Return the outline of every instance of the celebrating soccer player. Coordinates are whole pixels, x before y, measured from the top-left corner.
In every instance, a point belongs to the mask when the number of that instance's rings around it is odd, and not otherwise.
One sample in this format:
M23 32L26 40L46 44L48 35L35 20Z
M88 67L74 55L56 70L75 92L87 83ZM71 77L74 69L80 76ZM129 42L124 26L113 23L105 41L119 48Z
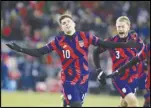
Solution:
M143 48L141 52L135 57L134 57L128 62L122 66L114 72L111 74L105 77L109 78L113 78L118 76L122 74L124 74L124 70L131 67L136 64L140 62L145 59L149 60L148 61L148 69L147 78L145 79L146 81L145 87L147 92L146 92L145 96L144 94L145 101L143 106L146 107L150 107L150 44L146 44Z
M119 47L117 48L124 47L136 47L135 41L133 44L133 41L129 42L123 42L119 43L107 42L101 40L97 37L92 35L92 34L80 31L76 31L75 27L76 25L74 21L73 20L71 15L67 13L64 13L59 19L59 24L61 28L61 29L64 33L60 35L57 35L54 40L53 40L44 46L38 49L31 49L23 48L19 46L15 43L11 43L7 44L8 47L19 52L21 52L32 56L39 57L43 55L51 52L54 50L57 52L60 57L62 64L61 81L62 79L63 92L64 96L65 104L64 106L68 105L72 107L80 107L82 106L83 100L87 92L88 88L89 71L88 64L88 48L91 44L96 46L100 46L104 48L112 48Z
M105 50L109 50L111 58L112 58L112 70L113 72L128 61L133 57L137 56L136 55L141 49L143 45L143 41L132 31L130 33L130 23L131 25L129 18L126 16L120 16L116 21L116 25L117 33L118 33L116 36L106 39L106 41L123 42L127 42L131 40L133 40L137 42L139 48L120 48L108 49L100 47L98 47L94 50L93 59L94 57L94 62L97 68L97 71L100 72L98 76L99 81L103 84L107 83L105 81L106 76L105 72L102 71L101 68L99 61L99 54L105 51ZM137 70L137 66L136 65L131 68L128 68L123 76L122 75L117 77L112 80L113 84L121 96L121 100L120 105L122 107L131 106L135 107L138 106L138 101L135 95L134 95L136 90L137 84L137 78L138 74Z

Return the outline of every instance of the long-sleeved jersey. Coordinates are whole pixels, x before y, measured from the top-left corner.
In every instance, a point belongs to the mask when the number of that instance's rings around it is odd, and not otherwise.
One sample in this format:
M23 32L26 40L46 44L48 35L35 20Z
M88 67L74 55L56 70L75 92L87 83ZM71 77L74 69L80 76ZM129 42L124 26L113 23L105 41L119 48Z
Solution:
M138 55L134 57L128 62L123 65L118 69L117 68L118 73L115 74L115 73L110 74L108 77L111 76L109 77L113 76L112 77L116 75L119 75L125 73L124 70L126 70L128 68L132 67L132 66L137 64L138 63L139 63L139 67L141 65L139 62L142 62L142 60L147 59L148 61L148 71L145 87L147 88L145 89L150 89L150 44L146 44L148 45L143 45L143 47L141 51L137 54ZM139 73L137 74L141 75L141 73ZM137 68L142 68L140 67Z
M144 47L140 53L138 53L138 55L137 55L140 61L142 61L142 60L147 59L148 60L148 75L147 76L146 84L145 86L147 89L150 89L150 59L149 59L150 58L150 44L145 45ZM147 58L148 58L148 59Z
M110 53L110 55L112 59L112 70L113 72L123 65L131 59L131 58L136 56L140 49L139 50L136 48L119 48L107 49L99 47L100 52L99 50L98 52L100 53L105 52L103 51L108 50ZM121 80L124 80L129 79L128 82L132 82L134 79L138 77L137 69L137 65L135 65L131 68L126 69L126 73L125 71L124 75L121 75ZM117 35L113 37L106 39L106 41L121 42L126 42L130 40L134 40L138 43L142 44L144 42L136 35L134 35L128 34L128 37L123 39L124 38L121 38Z
M72 85L73 84L77 83L80 80L81 76L84 76L80 83L82 84L83 83L87 80L89 75L88 60L88 47L92 44L96 46L100 45L99 44L98 40L100 39L95 36L91 35L90 33L80 32L76 32L72 37L63 35L60 36L56 36L54 40L49 43L45 46L49 51L50 52L54 50L59 54L61 60L62 66L62 70L63 70L61 74L61 78L63 82L66 81L70 81Z

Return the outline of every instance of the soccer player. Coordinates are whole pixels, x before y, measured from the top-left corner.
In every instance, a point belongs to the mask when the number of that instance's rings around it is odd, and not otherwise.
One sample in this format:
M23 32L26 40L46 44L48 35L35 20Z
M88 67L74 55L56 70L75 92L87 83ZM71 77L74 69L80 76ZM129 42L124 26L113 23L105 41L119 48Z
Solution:
M61 29L63 32L63 34L59 34L59 35L55 37L56 38L44 46L40 48L36 49L29 49L18 46L15 42L7 44L8 47L19 52L21 52L32 56L39 57L43 55L51 52L54 50L57 52L60 57L62 64L61 80L62 80L63 91L64 97L66 104L72 107L81 107L83 102L83 100L87 92L88 88L89 71L88 64L88 48L91 44L96 46L100 46L104 48L127 47L131 46L136 47L137 45L133 41L129 43L130 42L113 43L115 42L107 42L103 41L89 33L84 32L80 31L76 31L75 27L76 25L74 21L73 20L71 15L67 13L65 13L59 18L59 22Z
M138 74L137 70L137 66L136 65L131 68L127 69L124 76L119 76L114 79L112 79L113 84L121 96L120 106L123 107L129 106L130 107L137 107L138 105L138 101L135 95L134 96L137 85L137 78ZM107 50L110 52L110 55L112 59L112 70L113 72L128 61L133 57L135 57L138 52L138 50L135 48L118 48L108 49L100 47L97 47L94 51L93 55L95 66L96 64L97 72L100 72L98 76L98 78L101 84L105 84L106 83L105 78L106 74L101 70L101 67L99 63L99 54ZM138 47L139 51L142 48L142 45L143 41L133 32L134 31L130 32L130 21L128 17L126 16L120 16L116 21L116 25L117 33L118 33L116 36L105 39L106 41L123 42L127 42L131 40L133 40L137 42L139 44Z
M114 78L120 75L125 73L124 70L126 70L126 69L131 67L140 62L143 60L147 59L148 61L148 70L146 82L145 87L147 91L147 92L144 96L145 100L144 105L144 107L150 107L150 44L146 44L140 53L135 57L134 57L128 62L122 66L114 72L111 74L105 77L108 78Z

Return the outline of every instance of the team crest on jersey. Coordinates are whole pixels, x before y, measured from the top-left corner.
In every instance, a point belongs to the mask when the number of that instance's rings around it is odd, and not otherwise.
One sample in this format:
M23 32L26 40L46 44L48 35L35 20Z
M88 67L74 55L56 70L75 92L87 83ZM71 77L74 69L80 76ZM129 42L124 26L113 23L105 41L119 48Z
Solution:
M79 42L80 47L83 47L84 46L84 42L82 40L80 41Z

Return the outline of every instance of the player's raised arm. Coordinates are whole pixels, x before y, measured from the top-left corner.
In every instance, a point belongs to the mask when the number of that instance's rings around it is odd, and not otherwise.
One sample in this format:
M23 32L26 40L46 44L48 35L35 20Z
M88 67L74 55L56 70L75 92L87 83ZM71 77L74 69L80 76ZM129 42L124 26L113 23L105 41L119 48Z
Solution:
M94 44L92 45L99 46L105 48L140 48L141 47L140 44L138 44L135 40L131 40L127 42L118 42L106 41L102 40L97 37L92 35L92 34L89 33L88 36L89 40L89 44Z
M140 61L145 60L143 59L147 58L147 54L150 52L150 48L149 45L150 47L149 43L148 45L145 46L145 44L139 54L135 57L134 57L128 62L122 66L115 72L114 72L106 77L109 78L113 78L115 76L123 74L123 71L124 73L126 69L131 67L136 64Z
M105 46L103 47L116 48L134 48L141 49L143 45L143 41L139 38L138 38L137 33L133 30L132 30L129 32L132 37L134 37L134 39L132 40L127 41L129 42L118 42L106 41L105 43L101 41L100 40L100 44L103 44ZM136 36L137 38L135 38Z
M18 45L14 42L9 43L5 44L10 48L18 52L21 52L27 54L31 56L39 57L52 51L54 49L50 46L52 45L49 45L49 44L37 49L33 49L23 48Z
M99 46L101 46L105 48L140 48L140 44L139 44L136 42L132 40L133 41L123 42L115 42L107 41L99 40Z

